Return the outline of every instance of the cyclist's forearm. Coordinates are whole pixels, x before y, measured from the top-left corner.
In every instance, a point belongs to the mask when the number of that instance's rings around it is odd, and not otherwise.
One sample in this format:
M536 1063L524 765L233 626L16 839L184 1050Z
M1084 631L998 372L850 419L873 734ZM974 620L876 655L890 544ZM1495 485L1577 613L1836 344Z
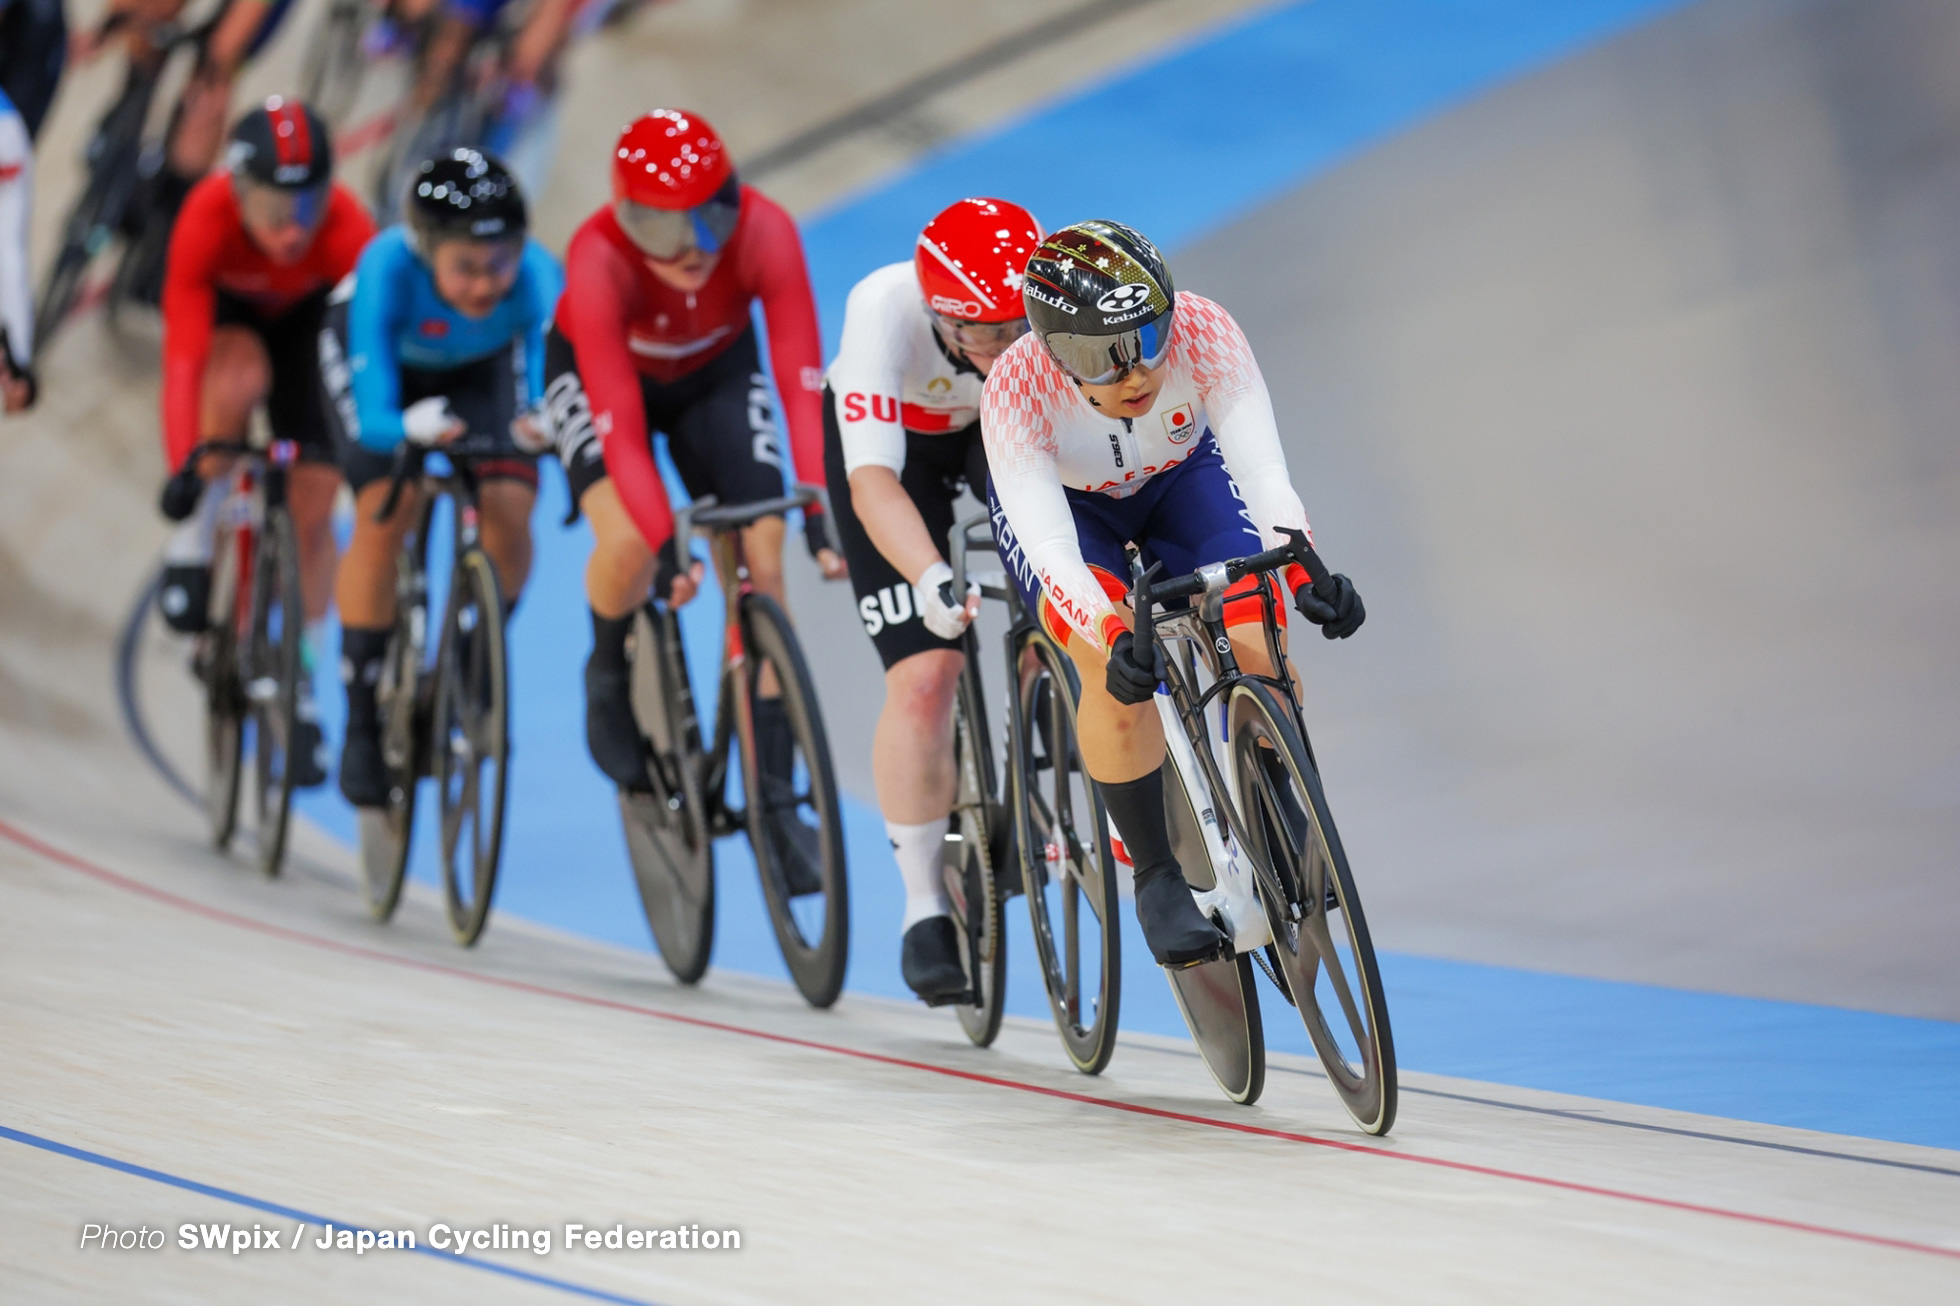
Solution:
M945 560L910 495L904 489L897 474L886 466L870 465L853 470L848 477L853 510L875 547L908 581L915 583L933 564Z
M1032 570L1049 605L1094 647L1105 651L1126 626L1081 555L1073 513L1051 461L1046 468L1011 468L998 464L994 467L994 489L1012 531L1024 564Z

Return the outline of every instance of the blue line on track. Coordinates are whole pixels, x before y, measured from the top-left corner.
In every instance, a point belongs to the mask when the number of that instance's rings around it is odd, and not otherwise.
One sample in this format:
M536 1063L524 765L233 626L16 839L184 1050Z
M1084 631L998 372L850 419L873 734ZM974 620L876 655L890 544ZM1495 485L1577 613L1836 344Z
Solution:
M1677 7L1683 0L1318 0L1268 10L945 149L804 225L804 236L823 320L833 349L848 288L870 268L907 257L920 224L962 194L998 193L1026 203L1051 224L1101 214L1128 220L1172 251L1419 121ZM1960 1025L1388 954L1382 957L1402 1064L1412 1069L1803 1128L1960 1149L1952 1086L1960 1081ZM540 497L534 577L512 631L515 678L511 815L497 910L633 948L651 947L629 874L613 794L585 756L580 672L590 637L579 577L591 543L587 529L557 530L567 499L554 465ZM878 813L867 801L847 801L845 814L853 890L851 990L904 998L896 959L901 896ZM744 842L721 844L715 966L786 979ZM1126 910L1124 1028L1177 1036L1185 1027ZM1010 1012L1047 1017L1024 923L1010 925ZM696 671L715 665L718 611L696 603L683 618ZM1267 989L1267 1037L1276 1050L1311 1053L1298 1019ZM328 790L303 796L304 813L352 843L353 814ZM431 821L423 820L418 876L435 864ZM811 650L812 659L874 656L863 646ZM323 667L321 703L335 717L342 697ZM875 710L875 704L824 703L827 714ZM828 591L792 597L804 605L845 599Z
M363 1227L282 1205L69 1145L21 1130L0 1125L0 1137L44 1151L299 1222L361 1232ZM636 1306L658 1306L649 1300L610 1293L549 1276L529 1272L468 1255L459 1255L418 1244L415 1248L402 1250L593 1300Z

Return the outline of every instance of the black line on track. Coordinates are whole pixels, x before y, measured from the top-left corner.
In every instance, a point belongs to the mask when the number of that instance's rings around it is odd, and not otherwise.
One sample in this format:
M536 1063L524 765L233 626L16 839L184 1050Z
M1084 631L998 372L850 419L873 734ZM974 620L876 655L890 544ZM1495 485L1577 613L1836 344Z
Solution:
M116 664L116 695L125 727L138 749L163 779L192 805L201 805L202 800L197 790L186 781L163 755L150 734L142 712L137 684L136 665L146 616L160 586L162 573L160 567L149 575L141 588L119 635Z
M754 179L799 163L855 135L883 127L933 99L1014 62L1041 45L1153 3L1158 0L1089 0L907 81L887 93L810 128L747 159L738 169L745 178Z
M1644 1131L1815 1157L1960 1178L1960 1169L1882 1158L1623 1119L1580 1110L1537 1106L1416 1086L1399 1084L1399 1092L1440 1098L1587 1123ZM1198 1051L1147 1045L1130 1045L1145 1051L1193 1059L1200 1057ZM1325 1078L1322 1072L1268 1063L1268 1070L1308 1077Z

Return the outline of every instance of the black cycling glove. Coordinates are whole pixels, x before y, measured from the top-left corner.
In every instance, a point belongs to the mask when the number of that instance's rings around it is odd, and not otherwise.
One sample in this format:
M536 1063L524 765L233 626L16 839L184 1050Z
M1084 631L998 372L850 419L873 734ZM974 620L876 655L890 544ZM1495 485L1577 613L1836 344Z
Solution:
M671 603L672 585L683 574L679 559L678 541L671 535L656 553L656 569L653 585L653 593L660 601Z
M1364 606L1353 584L1344 574L1333 574L1330 578L1336 591L1331 601L1321 598L1310 584L1303 584L1295 590L1296 607L1306 619L1321 627L1324 637L1329 639L1348 638L1363 624L1366 615Z
M1106 665L1106 686L1112 697L1127 705L1141 704L1151 699L1162 676L1161 656L1154 645L1142 653L1137 649L1133 633L1125 630L1116 637Z
M836 551L836 545L830 530L828 515L814 508L805 508L803 519L803 534L810 556L815 560L824 549Z
M194 458L167 480L162 487L159 506L163 515L172 522L181 522L189 518L196 510L204 489L204 480L197 474Z

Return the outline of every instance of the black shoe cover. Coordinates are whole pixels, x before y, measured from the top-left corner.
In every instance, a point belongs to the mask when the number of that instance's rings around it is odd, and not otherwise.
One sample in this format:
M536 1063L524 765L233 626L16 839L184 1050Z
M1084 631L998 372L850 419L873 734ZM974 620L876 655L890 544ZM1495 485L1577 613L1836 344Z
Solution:
M158 607L171 629L184 634L196 634L208 629L208 612L211 571L209 565L191 564L173 564L165 566L158 590Z
M390 798L391 784L384 761L378 731L349 731L344 744L339 769L339 787L344 797L355 807L384 807Z
M616 670L601 668L589 660L585 671L587 743L594 762L618 787L639 791L648 790L645 743L632 711L630 695L630 667L624 665Z
M1154 958L1161 966L1179 967L1210 959L1219 952L1223 939L1216 927L1202 915L1180 870L1172 863L1139 875L1136 890L1137 917Z
M770 832L772 845L789 895L795 897L822 892L820 830L802 821L793 780L795 738L780 698L756 700L754 707L757 760L765 806L765 823Z
M905 983L928 1005L937 1006L960 1000L968 991L967 980L959 960L957 930L950 916L940 915L918 921L905 932L902 944L901 968Z
M293 774L295 788L310 788L322 785L326 779L324 760L325 745L318 722L302 716L296 723L294 734L289 744L286 764Z

